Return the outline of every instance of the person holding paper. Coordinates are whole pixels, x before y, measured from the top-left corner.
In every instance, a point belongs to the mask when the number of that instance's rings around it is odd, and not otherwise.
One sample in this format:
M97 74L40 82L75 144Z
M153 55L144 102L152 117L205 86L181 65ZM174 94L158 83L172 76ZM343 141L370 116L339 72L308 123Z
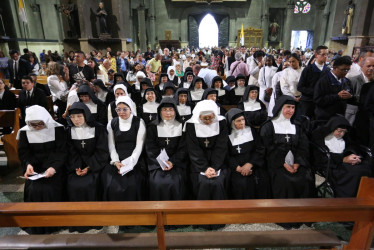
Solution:
M66 148L66 135L63 125L55 122L45 108L37 105L27 107L25 120L27 125L20 129L17 136L18 144L18 153L21 164L25 172L24 176L26 179L24 191L24 202L59 202L63 200L63 182L65 170ZM40 228L25 228L25 231L31 234L47 234L58 230L58 228ZM41 178L34 180L28 179L37 174L41 174Z
M161 99L157 92L154 88L148 88L144 91L144 95L142 98L142 104L139 108L138 113L139 113L139 117L143 119L146 125L157 119L157 109L159 105L160 99Z
M129 96L120 96L116 101L116 111L119 116L114 118L107 124L108 138L108 142L110 154L110 166L105 167L102 174L103 188L103 199L106 201L139 201L144 199L143 195L144 189L144 175L141 168L141 155L145 139L146 131L145 125L143 120L136 116L136 112L135 105Z
M184 128L186 135L186 141L188 153L190 161L190 174L194 198L198 200L221 200L227 198L225 185L227 172L227 168L225 161L227 150L227 145L228 135L226 122L223 116L218 115L216 102L210 100L199 101L193 111L193 117L187 121Z
M90 111L86 105L80 102L74 102L68 111L70 116L67 119L69 126L67 130L68 136L68 151L69 153L67 169L68 174L67 181L67 193L69 201L98 201L102 200L100 176L102 169L108 165L109 154L107 133L104 126L94 121ZM70 227L69 231L85 232L93 227Z
M182 131L182 125L175 101L173 98L164 98L161 102L157 110L157 120L148 125L147 130L147 137L145 145L145 149L147 154L147 159L149 175L149 196L150 200L182 200L185 198L187 162L187 155L184 135ZM165 153L161 152L165 149Z
M225 115L229 132L228 149L228 163L231 170L230 185L232 199L251 199L260 198L264 199L270 197L270 184L268 175L265 166L264 156L265 150L262 144L261 139L255 128L249 126L246 120L244 111L237 108L233 108Z
M271 181L273 198L309 198L314 196L315 192L314 181L308 160L309 155L308 140L301 128L293 123L293 118L295 111L296 101L294 97L283 95L276 100L273 110L273 118L269 120L261 127L260 134L264 145L266 149L267 166ZM288 160L290 154L294 160L293 164Z

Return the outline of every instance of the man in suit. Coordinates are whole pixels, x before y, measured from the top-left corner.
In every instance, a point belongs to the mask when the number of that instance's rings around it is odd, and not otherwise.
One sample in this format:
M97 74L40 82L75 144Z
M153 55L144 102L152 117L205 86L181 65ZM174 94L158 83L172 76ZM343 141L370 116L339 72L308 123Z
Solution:
M15 94L11 93L8 88L3 81L3 80L0 79L0 110L14 110L16 107L16 103L17 103ZM3 134L7 134L11 133L12 129L9 127L4 127L2 130Z
M12 50L11 49L10 54L11 59L9 59L8 64L8 68L10 75L10 82L16 89L20 89L22 88L21 79L22 77L31 73L31 68L30 63L25 60L21 58L20 59L19 52L16 50Z
M374 128L374 57L366 57L361 63L361 75L351 78L353 92L356 98L356 102L358 106L357 114L354 122L354 126L359 140L364 145L371 147L374 145L374 133L372 132Z
M25 111L27 107L34 105L38 105L43 107L47 109L48 111L47 104L47 99L45 94L43 90L40 89L35 87L35 84L33 80L30 76L26 75L22 77L22 85L23 89L19 92L18 105L21 111L21 126L27 125L25 123Z

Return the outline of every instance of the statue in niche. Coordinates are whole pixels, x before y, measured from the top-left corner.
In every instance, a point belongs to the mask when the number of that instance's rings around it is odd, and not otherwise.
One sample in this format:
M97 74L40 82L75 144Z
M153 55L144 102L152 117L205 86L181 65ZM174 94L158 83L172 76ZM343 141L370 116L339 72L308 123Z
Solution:
M344 12L345 16L344 21L342 27L342 34L345 35L350 35L351 33L353 22L354 9L355 7L353 3L353 1L349 1L347 9Z
M269 28L269 41L273 41L271 42L277 41L278 37L278 32L279 34L280 25L276 22L275 18L272 23L269 26L270 30Z
M105 11L104 7L104 3L102 2L99 3L99 8L97 9L96 14L98 16L100 25L100 33L103 34L103 33L106 34L108 33L106 21L107 15L106 9Z
M75 4L71 3L71 1L69 1L69 3L65 5L66 4L63 4L60 6L60 10L66 17L68 21L69 29L68 33L68 37L72 37L74 38L78 37L78 32L76 28L77 27L76 23L76 19L77 9Z

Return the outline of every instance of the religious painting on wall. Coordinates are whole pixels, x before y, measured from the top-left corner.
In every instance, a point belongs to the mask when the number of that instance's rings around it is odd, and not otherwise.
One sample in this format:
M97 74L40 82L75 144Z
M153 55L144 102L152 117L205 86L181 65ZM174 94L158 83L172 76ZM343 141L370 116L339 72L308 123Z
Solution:
M171 40L171 30L166 30L165 33L165 40Z
M281 41L282 39L282 33L281 31L283 26L284 14L284 9L278 8L270 8L269 11L269 18L268 41L271 42L276 43Z

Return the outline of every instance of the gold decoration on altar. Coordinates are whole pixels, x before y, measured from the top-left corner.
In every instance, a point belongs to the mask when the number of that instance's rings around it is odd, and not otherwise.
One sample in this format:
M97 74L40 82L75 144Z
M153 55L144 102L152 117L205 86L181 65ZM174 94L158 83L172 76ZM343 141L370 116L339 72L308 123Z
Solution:
M244 29L244 46L248 47L246 48L255 47L262 47L262 29L258 29L251 27L247 27L249 28ZM240 47L240 41L239 37L240 37L241 30L239 29L237 33L237 46Z

